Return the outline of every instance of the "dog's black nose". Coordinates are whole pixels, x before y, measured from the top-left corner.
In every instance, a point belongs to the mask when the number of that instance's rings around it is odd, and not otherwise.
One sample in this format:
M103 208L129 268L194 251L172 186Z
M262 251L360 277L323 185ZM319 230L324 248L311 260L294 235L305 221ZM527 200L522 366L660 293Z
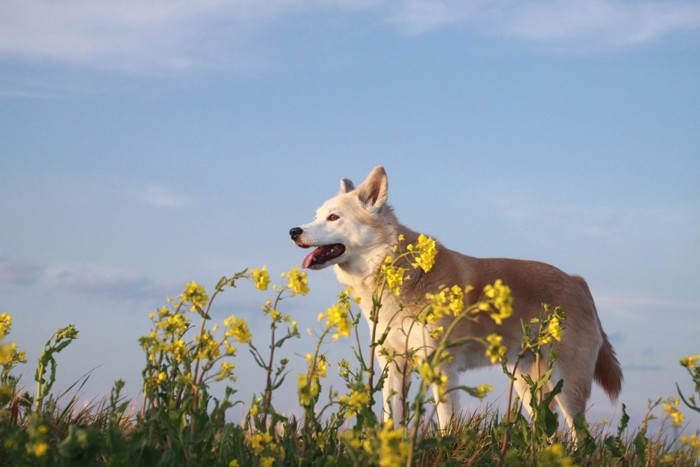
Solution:
M291 229L290 229L289 233L292 240L294 240L298 237L303 233L303 229L302 229L299 227L295 227Z

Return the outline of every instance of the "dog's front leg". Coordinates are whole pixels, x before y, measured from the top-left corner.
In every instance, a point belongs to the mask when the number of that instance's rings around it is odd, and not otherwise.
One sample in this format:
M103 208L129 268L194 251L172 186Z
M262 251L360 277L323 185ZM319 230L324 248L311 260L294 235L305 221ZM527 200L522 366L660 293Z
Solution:
M439 426L441 430L445 430L453 418L455 409L459 409L459 388L458 374L450 365L446 365L441 368L442 373L447 377L446 391L442 396L442 400L439 400L440 388L436 383L432 385L433 396L437 403L436 407Z
M385 357L380 355L378 359L382 368L383 368L387 375L382 388L383 404L383 421L391 420L393 422L400 422L404 416L404 379L402 371L403 364L400 358L395 358L390 360Z

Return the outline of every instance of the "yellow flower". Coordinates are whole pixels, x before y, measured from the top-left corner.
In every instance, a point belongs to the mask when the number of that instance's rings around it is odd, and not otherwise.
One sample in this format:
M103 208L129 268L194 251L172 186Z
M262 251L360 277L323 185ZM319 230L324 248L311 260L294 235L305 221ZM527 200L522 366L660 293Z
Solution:
M197 308L201 309L205 307L207 302L209 298L204 288L200 285L193 281L185 286L185 291L179 297L185 302L189 302L193 305L189 310L195 312Z
M257 398L254 403L251 407L250 412L250 414L254 416L258 414L260 409L260 405L262 404L262 398Z
M420 234L417 243L413 249L415 263L414 268L420 267L424 272L429 272L434 265L437 253L436 244L433 239L422 234Z
M502 283L502 280L498 279L493 285L489 284L485 286L483 290L486 298L490 300L486 307L484 303L479 305L480 310L490 312L490 316L497 324L501 325L503 320L511 316L513 312L513 302L510 288Z
M369 391L366 385L363 385L357 388L352 389L350 393L344 396L339 397L338 402L346 406L349 417L353 417L363 408L368 406L369 400Z
M275 459L274 457L266 456L267 457L263 457L260 459L260 463L261 467L272 467L274 464Z
M227 379L234 381L237 380L233 374L233 369L235 368L235 364L228 362L222 362L219 373L215 379L217 381L221 381Z
M34 447L33 452L36 457L41 457L45 455L49 448L49 444L45 442L39 442L34 445Z
M270 282L270 276L265 265L260 269L252 269L251 273L255 286L259 290L263 291L267 290Z
M697 459L700 460L700 439L697 433L690 436L685 435L681 438L681 442L686 445L691 449L695 451L697 455Z
M7 313L3 312L0 316L0 339L9 334L11 329L12 321L12 317Z
M381 267L382 274L387 287L397 296L399 296L405 273L405 269L403 268L392 265L383 264Z
M273 440L273 436L266 432L264 433L256 433L250 437L250 445L253 450L256 454L262 453L265 449L266 445L270 444Z
M408 444L405 439L405 429L401 427L394 429L391 421L387 421L383 426L381 431L378 436L379 440L379 465L382 467L390 467L405 464L408 453Z
M308 375L301 373L298 376L298 395L300 403L304 408L311 405L312 396L313 397L318 394L318 387L315 383L309 384Z
M673 421L674 427L680 427L685 417L677 408L679 404L679 398L669 398L666 402L662 404L662 407Z
M346 290L340 293L338 303L328 308L326 312L319 314L318 319L321 322L325 317L326 321L326 325L328 329L336 328L336 331L332 339L337 340L341 336L349 336L350 333L351 323L349 315L350 311L349 291Z
M689 369L690 370L694 369L698 366L698 362L700 362L700 355L693 355L695 356L690 356L683 358L679 361L680 365Z
M489 357L492 364L503 360L507 352L507 347L501 344L503 339L500 335L493 333L486 337L486 341L488 344L486 351L486 356Z
M239 343L249 343L252 335L248 327L247 323L244 319L240 319L232 315L224 321L224 324L227 329L224 334L226 338L234 337Z
M487 394L493 391L493 387L490 385L486 384L482 384L475 388L476 390L476 395L479 399L483 399Z
M297 295L295 294L306 295L309 291L307 280L307 273L299 271L298 267L294 267L288 272L281 275L288 278L288 283L287 288L293 291L292 296Z
M556 443L546 447L546 448L538 454L538 465L570 467L574 465L573 460L565 454L564 446L560 443Z
M234 459L229 462L228 467L240 467L240 466L239 462L235 459Z

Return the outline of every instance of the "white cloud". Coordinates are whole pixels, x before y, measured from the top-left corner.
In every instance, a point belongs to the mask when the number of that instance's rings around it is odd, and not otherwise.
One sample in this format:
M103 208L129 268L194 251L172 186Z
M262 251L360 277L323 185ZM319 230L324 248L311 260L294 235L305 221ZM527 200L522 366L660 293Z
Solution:
M47 268L44 276L47 281L63 291L81 295L120 300L155 300L160 299L166 295L164 290L153 281L138 274L102 266L89 264L79 264L75 265L52 266Z
M31 285L39 280L43 272L43 268L37 265L27 264L15 261L6 256L0 250L0 285Z
M618 212L611 208L599 206L584 206L538 198L524 193L483 193L481 197L483 201L490 205L509 223L525 230L531 229L535 232L552 231L564 231L573 236L580 237L597 238L610 237L616 233L621 221L624 217Z
M377 0L352 1L250 0L155 0L147 2L136 0L109 1L105 0L5 0L0 5L0 55L32 63L69 63L91 68L143 73L226 66L259 65L265 47L275 47L273 37L279 23L292 23L305 14L321 19L325 15L356 20L358 10L370 21L383 21L409 34L417 34L448 26L470 28L484 34L547 42L556 45L569 43L599 46L616 46L648 43L677 32L698 31L700 27L700 3L693 0L660 1L656 0L538 0L465 1L461 0L407 0L399 1ZM309 28L324 21L311 21L304 27Z
M160 184L152 184L145 186L140 196L140 197L146 204L157 207L170 208L178 208L186 206L190 203L188 196L173 192L165 186Z
M416 34L447 26L466 25L483 33L536 41L546 41L556 45L595 47L616 47L642 44L654 41L676 32L698 31L700 27L700 6L699 2L683 0L671 1L584 0L514 0L465 2L460 0L435 1L429 0L407 0L391 8L390 20L408 33Z

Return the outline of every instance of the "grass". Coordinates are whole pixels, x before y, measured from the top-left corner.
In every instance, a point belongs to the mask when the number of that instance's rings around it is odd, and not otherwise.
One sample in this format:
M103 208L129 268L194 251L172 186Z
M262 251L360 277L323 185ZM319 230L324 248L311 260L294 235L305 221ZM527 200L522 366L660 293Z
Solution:
M442 344L425 356L409 348L406 355L421 378L413 378L415 386L401 396L405 412L392 423L380 421L373 400L384 384L385 369L375 367L375 354L386 335L376 335L376 319L370 345L360 343L357 331L360 320L349 293L341 292L337 303L320 315L315 349L307 355L306 370L291 376L288 359L279 357L287 340L299 338L297 323L281 311L285 301L307 294L306 275L295 268L283 275L283 284L270 286L270 275L262 268L220 279L210 297L200 284L189 283L181 295L150 315L153 327L138 341L144 351L143 400L131 401L121 395L124 383L117 380L110 395L79 408L77 395L89 376L84 377L61 395L52 392L58 366L57 355L79 335L73 325L60 329L47 341L37 365L34 394L21 389L14 369L26 363L25 354L7 340L13 322L7 313L0 314L0 466L53 465L167 466L374 465L618 465L623 466L700 465L700 443L697 433L677 439L667 437L664 431L649 433L649 423L660 410L667 423L681 426L685 411L700 411L695 398L700 394L700 355L681 359L694 384L694 392L660 400L649 404L647 416L640 427L631 428L624 404L619 424L588 427L582 416L576 420L577 443L561 427L548 402L562 388L557 383L549 394L542 389L550 371L531 383L533 420L524 416L518 400L509 400L507 413L488 408L453 421L445 431L437 429L429 383L438 384L438 398L445 395L439 367L449 355L449 329L442 337ZM509 288L499 283L491 285L478 304L464 306L461 292L454 288L428 298L419 324L428 325L435 316L452 313L453 319L473 319L480 312L506 319L510 312ZM217 295L242 284L248 281L271 298L262 305L262 315L269 321L269 336L252 336L245 321L233 315L219 325L211 322L209 311ZM235 404L235 360L241 346L250 351L265 374L265 386L254 396L247 414L238 424L228 420L226 414ZM523 354L548 349L560 338L564 310L545 308L538 323L523 325ZM388 261L378 279L374 310L379 311L382 294L400 290L402 258L423 265L431 245L423 239L423 246L415 245ZM357 339L353 364L343 359L337 368L346 386L342 391L323 391L322 384L331 365L321 349L324 342L341 338ZM275 411L274 396L288 376L296 379L300 416L287 416ZM498 339L483 340L485 353L507 371ZM226 384L224 398L214 397L209 388L214 381ZM483 396L489 387L463 388L474 397Z

